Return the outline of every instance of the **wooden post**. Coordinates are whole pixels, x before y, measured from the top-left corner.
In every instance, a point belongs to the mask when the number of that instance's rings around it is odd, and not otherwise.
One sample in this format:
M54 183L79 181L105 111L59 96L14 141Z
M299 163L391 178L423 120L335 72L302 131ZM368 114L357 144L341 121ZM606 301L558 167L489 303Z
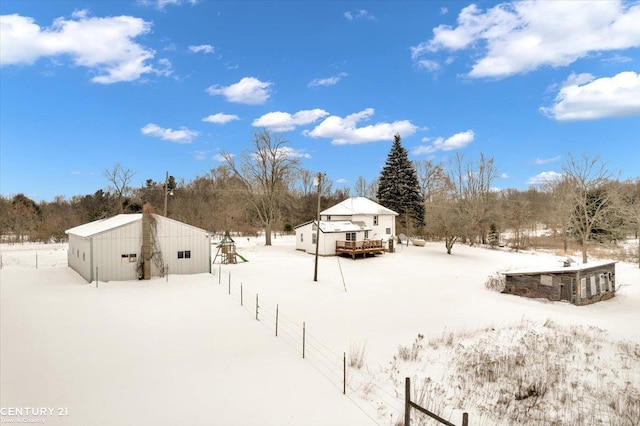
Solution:
M259 321L259 296L257 292L256 295L256 320Z
M231 292L231 274L229 271L228 280L228 293L230 296Z
M346 370L346 352L344 352L343 355L343 395L346 395Z
M410 408L411 410L410 401L410 378L406 376L405 383L405 415L404 426L410 426Z
M165 273L166 281L167 282L168 282L169 272L169 268L167 265Z
M276 307L276 311L275 326L275 335L277 338L278 334L278 330L279 312L279 306L277 303Z
M303 359L305 358L305 354L306 338L306 324L307 323L303 322L303 334L302 355Z
M468 426L468 413L464 412L463 414L462 425L463 426Z
M219 284L221 284L221 265L219 265L219 271L218 276L219 280Z
M243 306L243 285L241 281L240 288L240 298L241 306Z

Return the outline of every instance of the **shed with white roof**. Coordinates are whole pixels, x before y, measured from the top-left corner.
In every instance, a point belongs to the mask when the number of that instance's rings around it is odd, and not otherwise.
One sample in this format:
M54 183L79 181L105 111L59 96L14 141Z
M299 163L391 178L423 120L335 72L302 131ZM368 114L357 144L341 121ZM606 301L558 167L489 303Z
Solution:
M101 281L147 279L153 276L162 276L168 273L175 274L190 274L211 272L211 238L208 232L199 228L155 214L138 214L121 214L110 218L99 220L75 227L65 231L69 238L68 265L90 283L97 278ZM148 231L147 236L143 237L145 226ZM146 238L147 253L143 252ZM144 270L145 262L148 268L146 275ZM143 221L143 215L148 217Z

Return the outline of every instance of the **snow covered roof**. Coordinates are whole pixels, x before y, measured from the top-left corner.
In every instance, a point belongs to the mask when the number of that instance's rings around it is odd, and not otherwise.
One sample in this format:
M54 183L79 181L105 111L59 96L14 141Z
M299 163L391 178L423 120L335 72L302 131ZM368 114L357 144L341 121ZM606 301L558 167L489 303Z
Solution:
M142 214L138 213L136 214L121 214L108 218L95 221L66 230L65 233L79 236L84 238L98 234L116 228L129 224L142 219Z
M354 232L364 230L371 230L371 228L367 227L361 222L356 223L349 221L320 221L320 227L321 231L325 233L346 232Z
M322 215L355 215L359 214L372 215L392 215L396 216L399 214L365 197L351 197L321 212Z
M537 274L552 273L558 273L575 272L617 263L616 261L596 261L584 264L573 264L567 267L560 265L556 267L536 267L516 269L503 272L503 275Z

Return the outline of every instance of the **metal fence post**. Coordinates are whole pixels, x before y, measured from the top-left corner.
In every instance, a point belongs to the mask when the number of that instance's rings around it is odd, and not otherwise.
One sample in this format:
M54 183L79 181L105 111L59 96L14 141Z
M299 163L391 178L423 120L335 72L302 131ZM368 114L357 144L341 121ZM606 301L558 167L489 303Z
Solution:
M410 426L410 408L411 410L410 401L410 378L406 376L405 383L405 415L404 426Z
M463 413L462 426L468 426L468 413L464 412L466 413Z

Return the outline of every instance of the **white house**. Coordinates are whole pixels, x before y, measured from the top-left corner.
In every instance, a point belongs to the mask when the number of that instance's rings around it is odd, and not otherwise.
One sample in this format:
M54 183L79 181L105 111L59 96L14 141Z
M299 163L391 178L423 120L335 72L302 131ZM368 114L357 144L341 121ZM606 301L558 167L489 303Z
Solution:
M97 278L101 281L124 280L134 280L142 277L143 263L143 213L138 214L123 214L78 226L65 231L69 238L68 265L90 283ZM155 214L150 214L150 230L151 276L161 276L166 273L177 274L190 274L211 272L211 238L208 232L199 228Z
M375 240L382 241L386 245L388 241L395 233L395 217L397 213L363 197L354 197L346 200L321 212L318 252L322 256L336 255L337 242L344 242L348 245L354 243L351 248L359 253L368 252L368 248L361 243ZM315 254L316 244L317 221L313 220L295 227L296 239L296 249L310 253Z

